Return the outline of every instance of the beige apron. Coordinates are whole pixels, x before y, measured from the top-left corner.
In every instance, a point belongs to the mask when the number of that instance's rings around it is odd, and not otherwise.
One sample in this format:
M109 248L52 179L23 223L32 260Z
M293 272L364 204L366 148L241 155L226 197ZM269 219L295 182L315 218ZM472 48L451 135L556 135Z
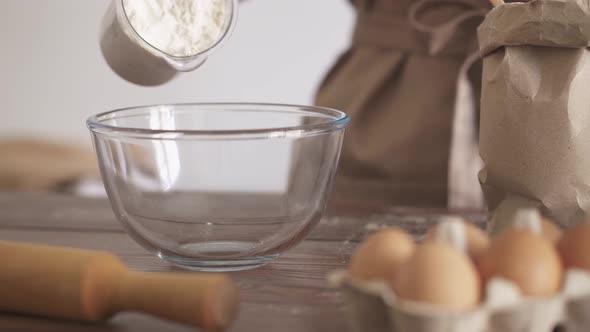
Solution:
M445 206L454 208L481 207L483 201L476 174L482 166L477 153L477 109L481 79L480 64L471 66L478 59L476 29L491 5L485 0L353 0L358 16L351 47L340 59L325 79L318 92L316 101L318 105L341 109L350 116L351 122L345 137L340 166L335 184L337 191L394 204Z

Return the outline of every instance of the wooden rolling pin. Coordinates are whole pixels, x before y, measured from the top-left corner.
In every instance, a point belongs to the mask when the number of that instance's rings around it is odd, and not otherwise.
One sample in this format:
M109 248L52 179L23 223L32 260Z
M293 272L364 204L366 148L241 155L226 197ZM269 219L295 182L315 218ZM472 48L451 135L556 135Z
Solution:
M0 310L53 317L89 321L100 321L108 319L118 312L129 311L141 312L211 331L220 331L225 329L234 321L239 304L238 289L232 280L225 275L217 274L185 273L141 273L128 270L117 257L107 253L65 248L13 243L0 241Z

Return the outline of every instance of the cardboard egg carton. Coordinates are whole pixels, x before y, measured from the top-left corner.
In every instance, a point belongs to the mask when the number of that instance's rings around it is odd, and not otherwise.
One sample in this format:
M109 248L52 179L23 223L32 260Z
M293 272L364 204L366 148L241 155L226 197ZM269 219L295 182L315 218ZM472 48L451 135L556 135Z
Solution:
M590 332L590 273L573 269L567 271L564 276L564 284L561 292L553 297L540 299L523 297L517 286L508 280L497 278L490 281L486 287L486 298L479 307L467 312L452 312L430 305L409 302L397 298L388 285L382 282L366 282L355 280L345 271L337 271L329 276L329 281L332 286L341 289L350 311L350 318L354 331L362 332L551 332L555 330L569 332Z

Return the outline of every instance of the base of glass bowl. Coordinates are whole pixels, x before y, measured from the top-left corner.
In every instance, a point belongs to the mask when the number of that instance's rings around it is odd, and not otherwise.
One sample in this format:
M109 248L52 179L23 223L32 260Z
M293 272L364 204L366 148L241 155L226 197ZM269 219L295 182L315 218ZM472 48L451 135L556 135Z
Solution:
M257 268L266 265L278 257L278 254L259 256L244 258L230 258L231 254L239 252L250 245L244 242L219 241L221 242L212 242L188 244L183 245L183 249L189 250L194 257L179 256L161 252L156 253L158 257L171 263L181 268L193 271L212 272L226 272L248 270Z

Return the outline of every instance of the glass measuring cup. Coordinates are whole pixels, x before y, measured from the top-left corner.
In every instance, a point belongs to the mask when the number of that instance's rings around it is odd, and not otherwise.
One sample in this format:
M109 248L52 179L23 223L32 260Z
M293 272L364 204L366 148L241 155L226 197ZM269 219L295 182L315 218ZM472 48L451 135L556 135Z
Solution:
M99 41L102 54L106 62L114 72L127 81L140 85L149 86L161 85L171 80L181 72L189 72L201 66L207 59L231 34L237 20L238 8L238 0L224 0L225 6L225 17L222 30L217 41L208 48L196 54L186 57L172 56L152 45L140 36L131 24L125 11L123 0L112 0L101 22Z

